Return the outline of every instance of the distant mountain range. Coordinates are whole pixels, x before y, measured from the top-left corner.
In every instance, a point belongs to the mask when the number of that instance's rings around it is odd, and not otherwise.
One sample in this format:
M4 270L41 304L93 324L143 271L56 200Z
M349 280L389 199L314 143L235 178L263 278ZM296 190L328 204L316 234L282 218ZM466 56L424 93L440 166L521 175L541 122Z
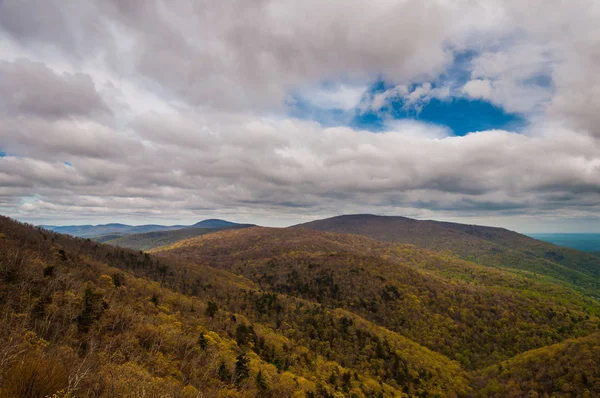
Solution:
M192 225L173 225L169 226L152 224L135 226L124 224L114 223L98 225L78 225L62 226L42 225L41 227L55 232L85 238L98 238L99 241L106 241L118 238L125 235L140 234L159 231L169 231L178 230L186 228L208 228L217 229L241 226L249 226L249 224L239 224L225 220L215 219L207 219Z
M255 225L249 224L239 224L226 222L220 227L189 227L173 230L156 231L136 234L118 235L107 235L91 238L99 242L121 247L145 251L153 249L158 247L172 244L179 241L195 237L218 232L223 230L253 227ZM218 225L221 223L207 223L205 224L197 223L203 225Z

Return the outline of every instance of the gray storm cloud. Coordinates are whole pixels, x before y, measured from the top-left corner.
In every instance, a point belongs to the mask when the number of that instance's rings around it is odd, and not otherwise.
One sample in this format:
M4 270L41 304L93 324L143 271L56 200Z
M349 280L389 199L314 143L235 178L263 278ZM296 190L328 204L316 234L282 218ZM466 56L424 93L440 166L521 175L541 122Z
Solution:
M318 2L266 1L107 1L99 2L5 0L0 6L0 78L0 152L0 212L28 220L104 219L145 219L184 220L202 215L225 214L251 221L297 220L308 214L322 215L363 211L423 216L481 216L596 217L600 209L600 135L597 100L600 89L597 19L600 13L596 2L444 1L344 1ZM362 86L382 77L397 87L361 106L377 110L393 96L405 96L418 102L431 97L458 95L485 99L509 111L521 112L529 123L523 132L483 131L456 138L442 127L413 122L392 122L381 134L286 117L289 94L304 89L310 102L311 87L335 79L349 82L337 99L328 94L314 102L354 103ZM432 91L430 83L451 68L458 53L475 53L466 67L469 78L464 86ZM409 92L411 83L422 90Z
M67 116L88 116L94 113L111 113L109 108L97 92L92 78L85 74L57 74L42 63L35 62L25 59L18 59L13 62L0 62L0 91L3 95L0 99L0 111L9 116L22 114L50 118L61 118Z

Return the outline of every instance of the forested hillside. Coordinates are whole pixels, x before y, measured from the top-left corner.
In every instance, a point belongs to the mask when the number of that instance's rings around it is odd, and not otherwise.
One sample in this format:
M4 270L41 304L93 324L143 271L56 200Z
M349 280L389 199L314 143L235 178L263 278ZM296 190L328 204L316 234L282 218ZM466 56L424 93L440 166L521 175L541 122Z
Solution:
M0 218L0 341L0 397L61 397L201 397L413 397L527 396L532 393L577 396L597 393L598 367L592 360L600 348L600 302L558 283L537 281L517 273L466 261L448 252L440 253L414 246L379 241L360 236L299 229L249 228L224 231L191 238L147 253L101 244L91 240L70 237ZM540 364L548 361L554 365L542 369ZM565 380L559 383L548 383L548 378Z
M476 375L474 383L480 397L539 396L548 395L554 397L595 397L600 396L600 368L598 361L600 354L600 332L586 337L569 340L553 345L530 351L483 370Z
M1 218L0 223L0 303L2 308L0 366L0 397L87 396L105 397L126 396L220 397L225 396L308 396L412 396L416 395L463 396L469 393L469 376L458 364L393 332L384 329L353 313L285 295L265 292L249 279L210 267L167 261L144 254L59 235Z
M298 225L292 228L297 228L332 232L356 234L387 242L414 244L421 247L439 251L449 251L464 259L488 266L515 270L534 279L541 278L567 284L571 287L591 296L600 297L600 258L592 254L547 243L501 228L432 221L423 221L402 217L366 215L345 215Z
M193 227L164 231L158 231L120 236L110 236L96 237L94 240L116 246L145 251L161 246L169 245L178 241L194 237L229 229L245 228L253 226L246 224L234 224L218 227Z
M342 307L458 361L467 369L475 369L528 350L550 344L572 336L585 335L598 330L598 303L559 285L535 282L517 275L479 266L448 255L441 255L411 246L389 244L354 235L344 235L296 229L253 228L209 235L180 242L169 247L157 249L156 254L189 262L205 264L241 274L259 284L263 289L300 297L333 307Z

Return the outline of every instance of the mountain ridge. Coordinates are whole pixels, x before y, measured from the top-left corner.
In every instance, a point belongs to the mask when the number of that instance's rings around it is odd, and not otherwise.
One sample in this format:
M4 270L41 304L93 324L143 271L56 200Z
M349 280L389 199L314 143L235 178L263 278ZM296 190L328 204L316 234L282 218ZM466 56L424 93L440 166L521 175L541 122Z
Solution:
M182 240L230 229L238 229L254 227L252 224L239 224L231 223L227 224L217 223L222 227L195 227L193 226L179 229L162 231L155 231L137 234L119 235L107 235L99 237L95 237L94 240L107 244L138 250L145 251L153 249L157 247L163 246L175 243ZM203 225L216 225L211 223L207 223Z
M200 221L191 225L165 225L153 224L131 225L119 223L112 223L93 225L89 224L83 225L68 225L64 226L44 225L39 226L54 232L63 233L78 237L89 238L100 237L106 235L118 234L127 235L152 232L176 230L186 228L213 228L230 227L238 225L250 225L248 224L242 224L214 218Z
M484 265L531 273L532 277L542 276L569 283L572 287L595 297L600 296L600 258L592 254L558 246L545 242L502 228L444 222L429 220L416 220L404 217L390 216L361 215L345 215L299 224L289 228L295 228L344 233L360 235L387 242L412 244L437 251L449 251L464 259L477 262Z

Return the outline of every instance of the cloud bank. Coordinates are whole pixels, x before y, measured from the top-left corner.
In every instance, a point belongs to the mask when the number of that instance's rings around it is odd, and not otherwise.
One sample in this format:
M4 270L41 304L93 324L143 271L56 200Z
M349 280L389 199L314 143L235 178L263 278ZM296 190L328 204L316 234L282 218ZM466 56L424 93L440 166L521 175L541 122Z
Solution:
M498 1L371 1L255 1L192 2L186 1L5 1L0 3L0 212L31 222L192 221L205 216L220 216L279 226L315 217L354 212L367 212L497 223L523 230L561 228L562 223L584 220L582 229L592 229L600 209L600 121L597 110L600 97L598 3L590 0L544 2ZM325 126L314 120L290 116L297 97L324 112L378 112L397 97L417 111L433 98L451 102L453 98L479 99L524 117L528 123L522 131L486 130L455 137L448 128L412 120L388 120L383 131L374 132L345 125ZM367 87L383 79L389 88L370 94Z

